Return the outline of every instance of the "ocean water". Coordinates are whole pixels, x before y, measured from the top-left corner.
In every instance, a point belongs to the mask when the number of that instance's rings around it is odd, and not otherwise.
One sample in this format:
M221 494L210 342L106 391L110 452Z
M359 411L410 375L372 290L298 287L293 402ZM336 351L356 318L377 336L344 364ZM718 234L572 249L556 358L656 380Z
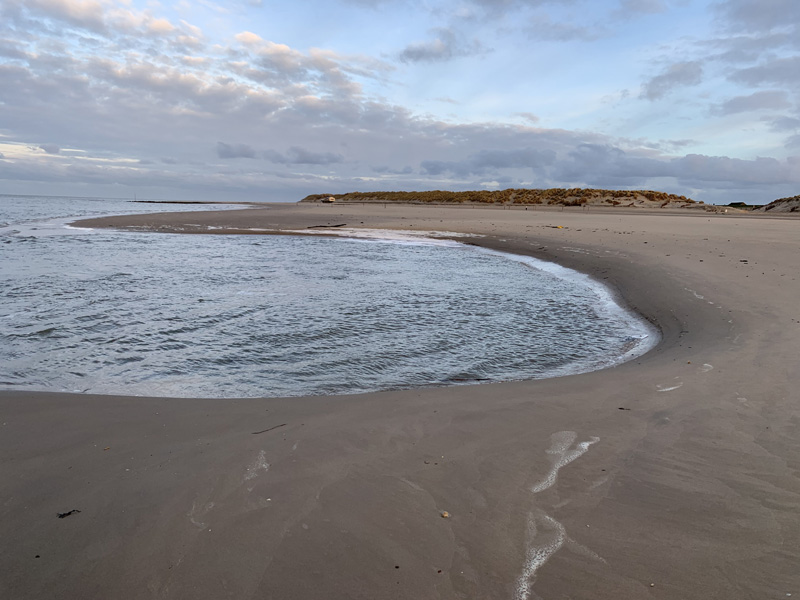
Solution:
M247 397L328 394L551 377L603 368L645 352L656 338L648 324L615 304L606 288L584 276L551 264L442 240L420 239L382 239L380 231L365 239L288 236L187 235L78 230L65 225L74 218L89 215L208 208L203 206L134 204L118 200L0 196L0 388L183 397Z

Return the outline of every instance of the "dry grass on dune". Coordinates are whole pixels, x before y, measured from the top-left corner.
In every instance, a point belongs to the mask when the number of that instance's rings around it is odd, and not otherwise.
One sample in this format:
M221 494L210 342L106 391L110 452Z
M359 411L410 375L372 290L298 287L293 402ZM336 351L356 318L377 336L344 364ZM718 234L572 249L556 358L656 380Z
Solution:
M354 192L343 194L317 194L308 196L300 202L322 202L333 196L336 202L365 203L394 202L399 203L466 204L471 203L492 204L580 206L584 205L662 208L705 208L707 205L683 196L648 190L611 190L574 188L570 189L553 188L551 189L510 189L493 191L481 190L456 192L439 190L414 192Z

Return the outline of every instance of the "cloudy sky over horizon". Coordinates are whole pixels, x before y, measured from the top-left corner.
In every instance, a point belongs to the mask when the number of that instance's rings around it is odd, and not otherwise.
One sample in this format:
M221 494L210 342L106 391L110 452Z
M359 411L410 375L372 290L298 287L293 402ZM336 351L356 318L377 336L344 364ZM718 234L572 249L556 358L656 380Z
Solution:
M310 193L387 190L589 187L662 190L713 203L739 201L762 203L800 192L800 0L337 0L276 1L0 0L0 193L218 200L295 201Z

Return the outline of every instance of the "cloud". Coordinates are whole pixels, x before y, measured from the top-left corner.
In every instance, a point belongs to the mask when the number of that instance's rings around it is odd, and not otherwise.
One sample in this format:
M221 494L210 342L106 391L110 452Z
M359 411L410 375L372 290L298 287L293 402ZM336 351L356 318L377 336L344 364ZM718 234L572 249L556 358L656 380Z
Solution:
M43 144L39 146L39 148L49 154L59 154L60 150L61 150L59 146L54 144Z
M653 101L662 98L672 92L674 88L697 85L702 81L703 73L703 69L701 63L697 61L687 61L673 64L660 74L653 77L644 83L642 92L640 97Z
M712 56L714 59L732 63L751 63L757 61L768 52L772 54L784 48L800 47L800 42L794 32L781 31L755 34L750 33L739 35L727 36L710 40L702 44L701 47L710 47L721 51L717 54Z
M105 7L103 3L96 0L25 0L25 6L28 10L37 12L48 18L93 31L105 31Z
M438 176L447 173L452 173L459 176L476 175L482 175L493 169L507 169L512 168L535 169L554 164L556 157L555 151L547 149L534 149L530 147L510 150L502 149L482 149L462 161L423 160L420 164L422 172L428 175Z
M514 115L524 119L530 123L534 124L539 122L540 118L536 115L532 113L528 112L521 112Z
M616 13L619 16L630 16L636 14L654 14L661 13L666 11L665 3L661 0L621 0Z
M412 167L406 166L401 169L396 169L386 165L376 166L371 167L371 170L376 173L384 174L405 175L409 175L413 173Z
M127 2L114 2L107 0L6 0L10 14L16 21L26 24L26 29L43 29L48 30L48 26L64 27L87 31L105 36L112 36L135 32L149 36L186 35L188 28L175 25L163 17L156 17L148 10L143 11L127 8Z
M559 41L563 42L572 41L594 41L609 34L605 29L598 26L589 27L560 22L555 22L545 15L539 15L532 18L524 29L527 35L535 40L546 41Z
M244 144L233 144L233 145L218 141L216 148L218 157L223 159L244 158L250 158L252 159L256 157L256 151L251 146Z
M756 2L749 0L725 0L716 4L715 8L722 17L727 20L730 29L754 32L763 32L775 28L780 28L800 23L800 4L795 0L764 0Z
M789 117L783 116L785 117L771 118L763 119L770 122L772 130L780 132L800 130L800 118Z
M773 59L753 67L741 69L733 73L729 78L733 81L751 86L755 86L767 83L772 84L785 85L794 89L800 89L800 79L797 74L800 73L800 55Z
M795 164L797 159L789 159L782 161L768 157L760 157L750 160L740 159L721 156L711 156L691 154L684 157L673 159L670 164L672 176L686 181L697 182L721 182L726 180L743 185L756 185L774 183L800 183L800 172L797 168L800 164Z
M791 107L787 92L779 90L770 90L732 98L723 103L716 106L712 109L712 113L720 115L727 115L746 112L762 110L779 110Z
M487 14L491 16L500 16L510 11L525 8L537 7L548 4L559 4L557 3L567 4L571 3L575 0L466 0L481 9Z
M271 162L280 164L313 165L326 165L344 162L344 158L342 155L328 152L319 153L310 151L301 147L293 146L285 154L272 150L264 152L264 157Z
M389 60L342 54L325 49L299 50L228 23L219 30L241 32L234 37L208 41L200 30L185 22L133 9L131 4L97 0L101 18L92 19L79 0L0 0L0 52L11 60L0 59L0 100L3 106L0 173L4 189L27 182L37 190L118 193L121 185L161 196L218 197L221 190L248 199L265 196L291 201L320 189L333 192L394 188L413 189L530 186L648 187L690 195L693 189L706 201L732 193L784 196L797 185L798 161L766 159L743 161L723 156L686 155L688 142L621 139L591 131L591 121L580 131L541 127L537 113L556 123L561 105L506 103L508 94L520 98L520 89L503 87L503 73L487 73L476 64L463 64L470 77L487 79L486 98L467 94L457 86L428 93L455 107L436 105L431 110L453 111L475 121L417 113L386 98L405 83L400 77L414 68L397 69ZM681 59L663 55L642 89L642 97L656 100L683 86L719 80L703 103L717 110L703 119L739 113L774 140L788 136L787 149L798 142L797 112L788 111L796 65L786 51L795 43L786 26L773 32L740 32L704 42L681 41ZM586 11L570 21L564 15L589 5L538 2L461 0L475 14L496 16L518 10L506 20L513 28L499 33L525 46L523 27L541 11L549 16L535 21L548 39L588 39L605 32L587 26L598 12ZM459 25L433 31L428 42L407 47L407 64L443 61L487 51L484 34L499 35L496 21L470 20L436 13L436 20ZM601 97L629 83L605 80L600 95L592 82L582 82L605 126L629 107L631 121L643 122L668 112L659 104L623 102L624 96L615 94L613 103ZM653 129L655 138L697 135L677 125L673 132ZM55 158L37 148L41 139L65 149ZM627 2L629 9L640 15L658 6L644 2ZM475 110L504 116L480 121ZM524 66L533 69L545 61L541 55Z
M417 42L409 45L399 53L398 57L400 61L407 63L430 62L443 62L459 58L483 53L485 50L478 40L468 41L461 40L455 32L449 29L440 28L433 31L437 37L433 40L425 42Z
M570 152L555 164L553 176L561 181L575 181L598 187L623 187L640 186L655 178L663 181L667 178L673 179L683 188L690 187L715 188L722 190L729 188L753 188L763 186L791 186L800 183L799 160L790 158L784 161L761 157L751 160L695 154L675 158L638 156L632 155L618 147L606 144L582 144Z

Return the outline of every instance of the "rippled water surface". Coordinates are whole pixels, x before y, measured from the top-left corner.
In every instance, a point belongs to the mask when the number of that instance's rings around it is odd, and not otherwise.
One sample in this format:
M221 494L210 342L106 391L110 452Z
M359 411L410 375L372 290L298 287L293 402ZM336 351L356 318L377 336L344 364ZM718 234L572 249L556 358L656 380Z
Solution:
M547 377L605 367L647 347L649 328L611 302L608 292L581 276L564 276L564 269L541 270L538 263L456 244L271 236L183 235L105 232L38 235L35 223L15 228L14 216L0 238L0 387L150 395L210 397L279 396L347 393L396 388Z

